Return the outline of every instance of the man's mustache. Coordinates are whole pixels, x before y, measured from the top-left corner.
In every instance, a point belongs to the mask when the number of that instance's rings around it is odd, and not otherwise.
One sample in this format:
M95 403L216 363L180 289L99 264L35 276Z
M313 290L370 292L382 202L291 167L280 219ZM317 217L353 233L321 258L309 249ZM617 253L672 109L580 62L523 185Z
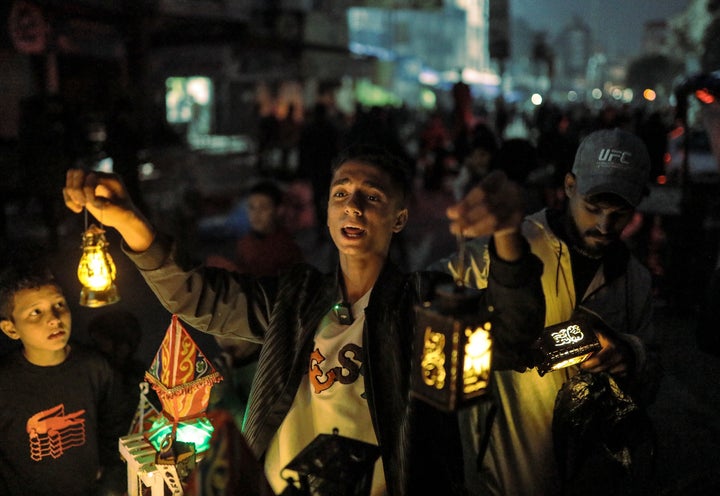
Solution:
M585 236L588 237L600 238L609 241L613 241L617 239L619 235L615 234L611 233L611 234L606 233L602 233L596 230L589 230L585 232Z

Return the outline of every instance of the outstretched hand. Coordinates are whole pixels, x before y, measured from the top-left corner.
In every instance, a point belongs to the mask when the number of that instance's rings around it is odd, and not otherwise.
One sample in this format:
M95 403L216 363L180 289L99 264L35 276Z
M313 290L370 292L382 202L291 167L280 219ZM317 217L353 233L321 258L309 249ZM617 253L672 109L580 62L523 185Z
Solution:
M80 169L69 169L66 174L66 184L63 190L63 196L66 206L75 213L80 213L84 207L97 219L105 225L113 227L122 222L126 212L134 210L134 206L120 177L115 174L100 172L86 172Z
M462 200L447 209L447 215L451 222L450 229L452 233L470 237L493 235L498 256L506 261L514 261L520 258L522 254L522 244L520 228L525 212L526 202L523 188L518 184L508 179L504 172L497 170L487 175L483 181L472 189Z
M581 368L592 373L596 373L605 371L618 376L625 376L631 368L632 360L632 353L628 346L622 342L613 338L605 333L595 331L602 348L581 364Z
M521 186L507 178L506 174L500 170L496 170L487 175L481 183L470 190L466 196L459 202L447 209L447 216L451 221L450 228L451 232L471 237L483 236L496 233L501 234L519 229L525 212L525 195Z
M115 228L123 237L130 248L136 251L143 251L148 247L154 238L154 230L147 220L133 203L121 178L116 174L100 172L87 172L80 169L69 169L66 174L66 183L63 189L63 198L66 206L75 213L80 213L84 208L103 225Z

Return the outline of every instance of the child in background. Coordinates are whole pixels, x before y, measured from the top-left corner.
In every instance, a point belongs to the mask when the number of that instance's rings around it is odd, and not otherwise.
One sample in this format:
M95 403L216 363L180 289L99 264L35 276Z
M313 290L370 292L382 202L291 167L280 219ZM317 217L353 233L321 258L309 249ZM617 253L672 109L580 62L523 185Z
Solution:
M0 327L5 335L22 343L22 347L6 355L0 366L0 494L14 496L123 494L126 490L124 468L118 453L118 438L126 433L130 419L124 418L112 402L117 396L115 375L109 363L100 354L71 342L71 313L60 285L48 270L35 264L16 264L0 273Z
M208 257L206 265L224 268L260 277L277 276L292 265L303 260L302 250L282 224L282 215L283 191L274 181L262 181L257 183L248 190L247 201L247 211L250 231L237 240L235 262L230 262L217 255ZM256 371L260 345L229 337L214 337L222 350L219 366L226 381L214 389L214 395L217 399L217 403L213 402L216 408L223 407L229 410L235 418L238 425L242 424L252 381Z
M224 268L257 276L276 276L282 271L299 262L303 261L303 252L292 236L283 226L281 212L282 214L283 191L276 183L269 181L261 181L249 189L247 197L247 212L250 231L237 240L235 252L235 260L231 262L218 255L211 255L206 261L206 265Z

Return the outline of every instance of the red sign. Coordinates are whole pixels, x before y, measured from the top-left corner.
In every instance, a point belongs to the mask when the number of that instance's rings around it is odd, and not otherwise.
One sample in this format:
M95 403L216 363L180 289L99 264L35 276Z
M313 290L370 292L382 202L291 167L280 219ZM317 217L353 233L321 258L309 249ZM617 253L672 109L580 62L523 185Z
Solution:
M18 52L25 54L38 54L43 52L46 48L49 29L48 24L40 7L30 2L22 0L16 0L12 6L8 20L8 30L12 41Z

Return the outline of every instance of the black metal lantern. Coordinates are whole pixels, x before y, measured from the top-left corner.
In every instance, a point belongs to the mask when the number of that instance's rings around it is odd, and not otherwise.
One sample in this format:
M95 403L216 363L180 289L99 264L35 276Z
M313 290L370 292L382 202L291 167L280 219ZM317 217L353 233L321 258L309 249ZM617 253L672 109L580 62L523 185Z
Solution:
M556 370L581 363L586 360L595 352L602 348L594 330L609 329L600 317L582 307L578 307L570 320L545 328L535 345L537 369L540 377L552 370Z
M320 434L297 455L284 469L297 472L299 479L299 489L291 478L286 478L289 483L281 495L324 496L369 496L371 488L375 463L380 455L379 447L359 440L341 436L336 428L332 434Z
M454 411L471 404L486 394L490 380L492 349L491 316L493 309L481 303L482 292L459 285L447 284L435 289L433 301L428 301L416 307L416 334L415 351L416 355L411 386L411 394L437 408L446 411Z

